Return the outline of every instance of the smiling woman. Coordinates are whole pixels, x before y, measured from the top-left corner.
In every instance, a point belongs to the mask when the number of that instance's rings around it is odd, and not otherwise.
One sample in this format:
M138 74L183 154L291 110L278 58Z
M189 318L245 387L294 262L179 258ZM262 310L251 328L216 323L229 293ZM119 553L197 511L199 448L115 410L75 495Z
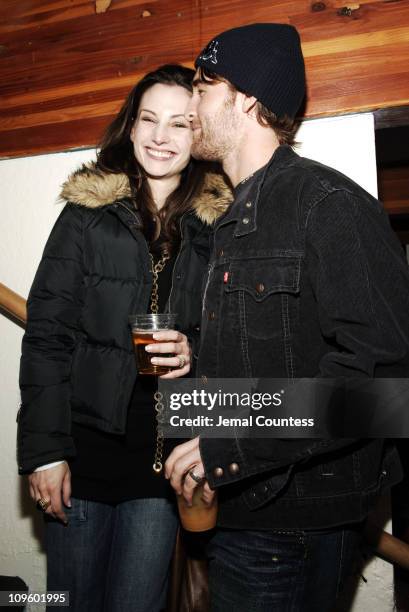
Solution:
M191 342L197 332L201 314L200 289L209 254L210 224L230 201L230 193L219 176L204 174L204 166L190 158L192 132L183 115L191 96L193 71L177 65L168 65L148 74L133 88L119 113L104 134L96 164L90 164L76 171L64 185L61 196L67 203L52 231L30 293L21 364L22 405L19 418L19 471L28 475L31 496L46 518L47 590L70 591L70 610L133 610L154 612L165 607L168 571L178 522L173 493L163 474L155 472L171 449L157 436L153 402L157 380L137 375L128 320L130 314L177 312L176 329L162 332L160 344L146 346L153 361L172 370L164 377L173 378L187 374L191 367Z
M108 127L100 144L98 159L98 168L106 172L127 174L136 205L143 221L145 237L150 241L155 241L161 232L162 243L161 250L170 249L180 238L177 219L189 210L204 186L204 166L191 159L192 133L189 122L184 116L192 94L193 70L179 66L165 66L145 76L130 92L118 115Z
M156 192L158 179L163 184L166 178L169 186L175 188L180 180L180 174L188 163L192 144L192 132L183 112L190 100L191 94L181 87L164 85L159 83L151 87L143 96L137 117L131 132L131 139L133 143L135 156L149 177L150 183ZM163 203L162 198L158 203L160 207Z

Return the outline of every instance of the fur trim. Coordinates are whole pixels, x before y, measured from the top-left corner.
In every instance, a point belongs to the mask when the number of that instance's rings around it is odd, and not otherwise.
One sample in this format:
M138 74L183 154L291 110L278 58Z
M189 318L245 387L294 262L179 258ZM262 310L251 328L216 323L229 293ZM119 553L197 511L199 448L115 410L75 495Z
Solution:
M131 192L128 177L124 174L107 173L97 169L94 162L85 164L69 176L68 180L63 184L60 199L81 206L93 209L101 207L131 196ZM201 221L209 225L213 223L227 208L233 199L232 193L221 175L214 173L206 173L203 189L193 203L193 208Z
M85 164L70 175L67 181L63 184L60 199L68 201L75 204L89 208L97 208L111 203L116 200L131 196L131 192L128 177L124 174L105 173L97 169L94 162Z
M211 225L219 217L224 213L233 200L233 194L223 178L221 174L206 172L203 188L201 192L193 203L193 207L198 218L207 225Z

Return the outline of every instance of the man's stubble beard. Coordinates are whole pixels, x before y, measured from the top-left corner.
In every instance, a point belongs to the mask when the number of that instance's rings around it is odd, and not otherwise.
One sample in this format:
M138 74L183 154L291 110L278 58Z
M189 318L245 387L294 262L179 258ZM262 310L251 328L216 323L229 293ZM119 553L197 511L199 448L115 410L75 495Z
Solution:
M231 93L225 100L222 108L216 113L204 116L201 122L201 128L196 139L194 135L192 150L192 155L197 159L222 162L231 153L236 149L238 130L241 122L234 111L235 94Z

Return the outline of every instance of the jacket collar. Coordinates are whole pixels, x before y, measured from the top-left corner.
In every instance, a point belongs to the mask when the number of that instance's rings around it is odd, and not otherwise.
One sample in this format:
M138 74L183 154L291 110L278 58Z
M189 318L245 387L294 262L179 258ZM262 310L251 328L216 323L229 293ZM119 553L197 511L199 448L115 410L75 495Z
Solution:
M234 219L237 223L234 233L234 237L241 237L257 230L257 212L260 196L266 177L271 176L281 167L285 167L297 156L290 146L286 145L281 145L275 151L263 170L252 184L246 198L240 199L239 206L233 205L220 224L221 225Z
M128 177L124 174L118 174L103 172L96 167L95 163L91 162L82 166L73 173L63 185L60 196L61 200L90 209L97 209L131 197L132 195ZM226 211L233 199L231 191L220 174L207 172L205 176L204 187L192 204L192 208L195 214L204 224L212 225L214 221Z

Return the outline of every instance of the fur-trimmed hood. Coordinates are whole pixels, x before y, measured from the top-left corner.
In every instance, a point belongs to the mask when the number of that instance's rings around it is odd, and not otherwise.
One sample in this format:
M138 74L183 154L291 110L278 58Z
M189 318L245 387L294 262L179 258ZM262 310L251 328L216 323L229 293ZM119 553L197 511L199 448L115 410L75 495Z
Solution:
M105 206L121 199L131 197L131 191L128 177L124 174L118 174L103 172L96 167L95 162L85 164L69 176L68 180L63 184L60 199L82 206L93 209ZM193 208L198 218L206 224L210 225L223 214L233 199L232 193L221 175L208 172L205 176L203 189L193 203Z

